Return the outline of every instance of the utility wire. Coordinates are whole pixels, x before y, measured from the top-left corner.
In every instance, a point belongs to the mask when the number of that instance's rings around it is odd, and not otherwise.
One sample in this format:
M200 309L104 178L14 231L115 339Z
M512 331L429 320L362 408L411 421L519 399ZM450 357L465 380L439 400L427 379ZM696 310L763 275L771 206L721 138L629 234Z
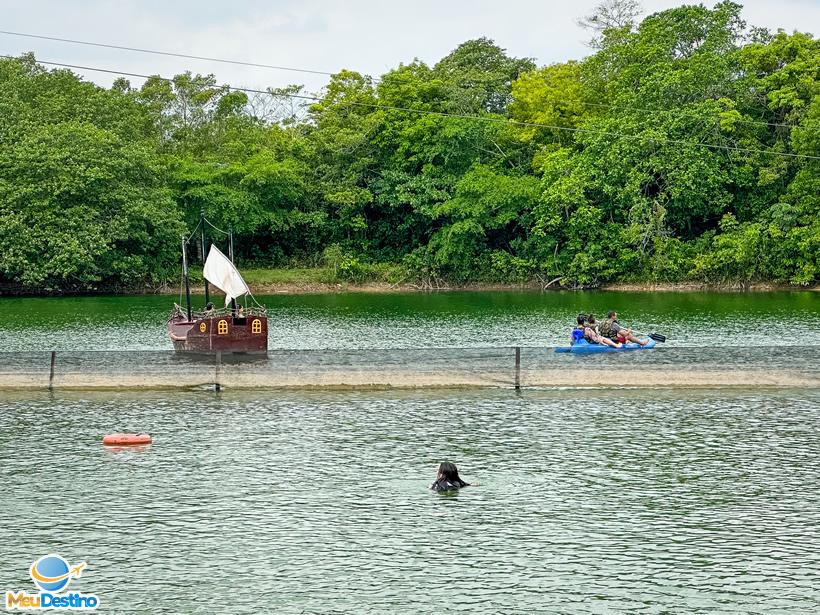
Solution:
M0 30L0 34L90 46L182 58L202 60L235 65L272 69L303 73L331 76L336 73L300 68L288 67L228 59L194 55L131 47L87 41ZM573 103L591 107L614 109L625 109L657 114L658 110L643 109L598 103L579 101L572 101ZM776 127L791 128L792 124L767 122L760 120L747 120L737 119L733 122L738 123Z
M211 57L193 55L171 52L93 42L31 34L0 30L0 34L46 40L120 50L190 59L194 59L236 65L264 68L329 76L335 73L323 71L282 66L265 64Z
M397 111L421 115L471 120L489 123L500 123L525 127L542 128L574 133L607 136L645 141L744 153L771 155L810 160L820 160L819 156L738 147L664 138L660 138L638 135L630 135L614 132L519 121L498 117L463 114L417 109L374 103L367 103L355 101L345 101L346 105L380 110ZM173 79L152 75L47 61L37 60L37 63L53 66L147 79L156 79L173 84ZM226 85L230 90L248 93L272 95L270 91ZM320 97L307 95L277 93L278 96L318 102L322 100ZM19 59L12 56L0 55L0 57L10 59Z
M601 103L597 103L578 101L578 103L587 106L610 109L616 109L636 111L652 114L662 112L666 112L674 110L674 108L669 109L655 110L642 108L630 107L619 105L612 105ZM754 120L732 119L732 122L737 123L774 127L793 128L793 124L767 122L760 120ZM713 119L720 119L716 117Z

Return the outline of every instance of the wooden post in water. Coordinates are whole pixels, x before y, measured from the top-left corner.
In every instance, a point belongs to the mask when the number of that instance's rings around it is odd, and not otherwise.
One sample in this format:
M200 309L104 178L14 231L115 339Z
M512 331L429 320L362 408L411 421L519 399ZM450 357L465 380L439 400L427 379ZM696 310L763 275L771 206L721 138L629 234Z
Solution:
M517 346L515 349L515 390L520 390L520 380L521 358L521 348Z
M51 351L50 364L50 368L49 383L48 387L49 391L53 390L53 382L55 373L56 355L56 351Z
M215 392L220 392L221 389L220 384L220 375L221 361L222 355L221 351L217 351L215 358Z

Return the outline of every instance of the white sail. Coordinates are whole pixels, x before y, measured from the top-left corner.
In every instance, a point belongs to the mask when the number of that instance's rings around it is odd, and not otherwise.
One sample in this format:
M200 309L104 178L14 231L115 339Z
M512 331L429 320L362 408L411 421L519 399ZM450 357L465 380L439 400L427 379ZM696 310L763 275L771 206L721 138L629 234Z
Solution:
M233 264L216 246L212 245L205 263L203 273L205 278L212 284L221 290L226 293L225 305L228 306L231 300L251 292L239 272Z

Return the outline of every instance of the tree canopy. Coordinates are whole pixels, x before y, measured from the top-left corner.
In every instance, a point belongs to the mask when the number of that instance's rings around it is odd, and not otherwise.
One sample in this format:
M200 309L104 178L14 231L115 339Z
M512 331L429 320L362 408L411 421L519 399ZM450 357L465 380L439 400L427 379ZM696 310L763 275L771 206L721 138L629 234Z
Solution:
M336 73L310 106L290 98L303 90L296 85L255 96L218 84L213 75L180 74L172 79L153 77L137 88L121 78L110 88L97 87L66 70L46 70L30 55L0 61L0 280L34 290L129 288L162 283L178 272L179 241L203 210L215 224L234 228L238 259L260 266L331 266L340 275L358 281L389 269L400 279L505 282L550 279L572 288L617 281L783 282L798 285L816 284L820 276L820 44L810 33L771 32L747 26L737 3L684 6L637 18L637 3L613 1L585 19L596 35L593 54L583 59L539 67L529 58L515 58L486 37L465 42L432 66L418 60L397 67L376 79L347 69Z

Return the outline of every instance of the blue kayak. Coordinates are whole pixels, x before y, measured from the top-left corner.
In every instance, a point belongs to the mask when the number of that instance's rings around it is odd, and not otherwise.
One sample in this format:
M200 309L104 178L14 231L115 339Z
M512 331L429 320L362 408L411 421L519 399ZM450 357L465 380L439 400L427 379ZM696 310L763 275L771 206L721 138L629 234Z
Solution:
M554 352L566 353L589 354L619 352L637 350L645 350L654 348L656 344L655 340L650 338L645 346L632 342L623 345L619 348L612 347L607 345L590 343L585 339L581 339L573 345L568 347L556 347Z

